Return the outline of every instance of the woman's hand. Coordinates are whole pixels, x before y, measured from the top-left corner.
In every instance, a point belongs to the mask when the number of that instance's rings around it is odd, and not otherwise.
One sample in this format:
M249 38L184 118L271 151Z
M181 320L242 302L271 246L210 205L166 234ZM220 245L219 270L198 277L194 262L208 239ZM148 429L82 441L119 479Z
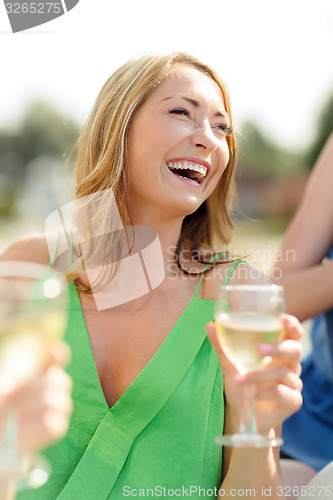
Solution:
M301 372L301 346L299 341L304 332L296 317L284 314L282 318L285 330L285 339L279 343L260 344L258 348L260 353L264 356L269 356L273 359L267 366L260 370L249 373L242 376L224 354L217 337L214 323L208 323L207 328L208 336L219 357L223 372L225 398L231 420L228 424L228 431L237 432L240 417L244 411L244 402L248 394L249 384L255 384L255 411L259 433L269 434L272 428L279 427L285 419L301 408L302 400L301 392L302 383L299 377Z
M17 408L19 415L18 449L22 452L30 452L47 446L64 436L68 429L69 421L72 410L72 401L71 397L72 385L71 378L64 372L63 365L68 363L70 356L69 348L64 342L58 341L53 348L50 361L43 372L25 384L7 394L0 394L0 411L1 419L0 426L2 436L5 428L7 411L12 407Z

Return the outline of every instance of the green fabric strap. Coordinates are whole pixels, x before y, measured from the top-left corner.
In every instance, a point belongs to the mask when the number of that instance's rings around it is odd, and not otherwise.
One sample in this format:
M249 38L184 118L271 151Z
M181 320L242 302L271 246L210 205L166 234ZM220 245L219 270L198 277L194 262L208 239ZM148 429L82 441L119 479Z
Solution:
M218 254L213 257L209 263L205 268L200 279L196 289L195 292L194 297L197 297L202 281L203 280L205 271L210 267L212 263L214 263L217 258L224 255L225 254ZM235 261L229 270L226 277L225 278L222 286L226 286L229 279L233 271L237 265L241 262L246 263L246 261L240 259L240 260Z
M52 265L54 261L58 247L60 241L61 233L59 233L57 237L57 239L51 256L50 259L48 266L50 268Z
M58 248L62 234L63 233L59 233L56 240L50 260L48 266L49 268L52 267L53 263L55 259ZM68 237L70 248L70 263L72 266L73 262L73 248L72 233L70 232L68 233Z

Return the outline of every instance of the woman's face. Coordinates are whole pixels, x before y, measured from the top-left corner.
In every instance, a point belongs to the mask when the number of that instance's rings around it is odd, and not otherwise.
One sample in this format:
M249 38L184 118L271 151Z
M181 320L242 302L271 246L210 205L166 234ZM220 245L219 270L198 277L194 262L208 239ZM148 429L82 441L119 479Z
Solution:
M128 134L128 168L130 184L129 197L129 207L131 216L136 220L148 211L165 216L185 216L196 210L209 196L215 188L228 163L229 153L226 137L230 132L229 118L225 111L223 96L217 84L205 74L190 66L178 64L173 68L173 74L159 85L134 115Z

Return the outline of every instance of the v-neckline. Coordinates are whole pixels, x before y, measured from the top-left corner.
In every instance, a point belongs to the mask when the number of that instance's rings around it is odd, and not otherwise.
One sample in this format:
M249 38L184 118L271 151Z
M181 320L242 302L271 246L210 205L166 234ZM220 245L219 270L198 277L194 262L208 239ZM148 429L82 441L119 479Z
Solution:
M75 314L71 315L68 338L76 349L73 353L73 363L71 371L74 375L74 388L78 414L76 419L87 418L91 429L90 440L71 476L57 498L64 500L79 497L85 491L90 498L95 498L97 490L100 498L108 498L136 441L155 418L161 416L165 407L167 416L174 403L179 404L179 399L188 389L189 380L194 391L196 390L195 378L201 375L197 372L203 365L203 358L209 364L211 373L215 376L220 368L218 358L212 347L208 347L208 341L204 325L213 317L214 301L193 297L189 301L166 337L150 360L113 406L109 408L104 396L97 372L81 305L77 291L73 285L70 295L70 304L75 310ZM91 467L95 467L94 482L91 482Z
M104 394L93 354L87 327L79 294L73 283L71 283L69 287L70 288L71 306L79 313L82 327L78 330L85 336L85 340L88 344L88 354L94 371L94 375L98 389L104 404L108 412L117 412L118 408L124 405L122 404L130 398L130 400L135 391L136 387L140 385L142 379L144 379L147 371L149 372L152 365L156 364L172 340L177 331L179 323L183 321L187 314L193 303L211 303L215 301L192 296L181 313L165 338L152 356L143 368L122 394L112 406L109 406ZM205 331L203 337L206 336Z

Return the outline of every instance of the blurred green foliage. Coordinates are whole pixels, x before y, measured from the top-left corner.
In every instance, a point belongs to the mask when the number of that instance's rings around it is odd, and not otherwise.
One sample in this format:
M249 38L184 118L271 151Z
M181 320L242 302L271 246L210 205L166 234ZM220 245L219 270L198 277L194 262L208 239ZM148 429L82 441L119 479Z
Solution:
M333 130L333 94L325 101L324 105L320 111L318 116L317 121L315 128L317 132L313 143L309 149L306 156L306 167L310 170L318 157L328 137Z
M24 115L20 124L15 130L7 131L0 131L0 215L7 216L13 213L16 200L16 195L25 183L30 163L37 158L44 157L53 158L60 165L64 165L64 155L68 155L74 146L79 133L79 126L71 119L65 118L51 105L41 101L34 101L29 107ZM58 175L64 174L62 169Z
M265 213L270 216L290 216L296 208L304 187L308 171L314 164L327 138L333 129L333 93L323 103L314 126L316 132L313 142L303 151L291 151L274 142L254 121L245 121L242 126L242 132L237 136L238 152L238 182L241 198L242 211L250 216ZM37 101L31 103L15 131L0 131L0 215L10 215L13 211L16 200L15 196L22 189L33 161L38 158L53 158L57 163L57 168L62 169L65 163L64 157L72 151L79 133L79 126L70 118L65 118L49 103ZM58 174L63 175L64 169Z
M22 170L33 159L40 156L52 156L61 157L73 147L78 136L79 130L77 125L70 119L66 119L55 110L51 105L41 101L36 101L30 105L22 120L20 127L15 132L0 132L0 159L3 154L13 153L21 156L22 166ZM1 161L0 165L4 165Z
M279 145L260 128L259 124L253 121L245 121L242 126L242 130L237 139L238 147L238 167L236 172L239 197L239 203L238 208L235 212L235 218L242 219L245 215L253 218L282 219L286 225L290 218L295 212L301 200L310 170L314 165L328 137L333 130L333 93L323 103L316 119L311 120L312 126L315 131L314 140L302 151L292 151Z
M298 153L289 151L274 143L270 137L265 135L256 123L252 121L245 121L242 126L242 132L237 141L238 147L238 161L241 175L246 170L247 173L260 179L272 178L278 176L287 176L291 173L301 170L304 166L302 159Z
M278 145L268 136L264 133L256 122L252 121L245 121L242 126L242 131L238 138L240 171L244 171L244 164L246 167L246 171L259 178L270 178L293 175L297 172L304 170L307 171L312 169L328 137L333 130L333 94L331 94L323 102L316 119L311 121L313 129L316 131L312 142L302 151L291 151Z

